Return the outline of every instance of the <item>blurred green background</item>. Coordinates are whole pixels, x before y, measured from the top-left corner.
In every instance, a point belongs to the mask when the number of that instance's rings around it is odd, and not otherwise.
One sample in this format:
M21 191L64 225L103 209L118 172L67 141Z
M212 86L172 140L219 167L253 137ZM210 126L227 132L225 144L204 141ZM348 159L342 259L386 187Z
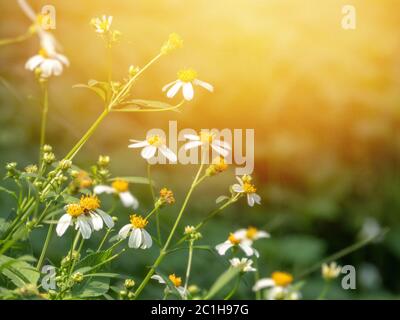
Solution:
M176 77L176 71L185 67L195 67L200 78L215 85L214 95L199 89L195 98L181 113L145 114L113 114L108 117L75 160L78 165L86 167L95 162L99 154L109 154L112 159L112 172L116 175L145 175L145 164L136 151L127 149L128 139L143 139L147 130L154 128L168 128L168 120L177 120L179 128L255 128L255 180L264 204L251 209L243 202L232 207L203 230L202 244L214 245L224 241L229 232L252 224L271 232L272 239L259 242L261 274L266 276L276 269L298 273L330 254L386 227L391 229L385 238L339 261L342 265L353 264L357 271L357 289L345 291L336 283L328 298L398 298L400 291L400 220L399 139L400 117L400 3L396 0L352 0L357 10L357 30L341 29L342 7L347 1L255 0L180 1L174 0L29 1L37 11L45 4L53 4L57 10L57 27L55 34L72 64L61 77L51 79L48 142L55 147L57 156L62 157L102 111L102 103L93 93L71 87L90 79L105 80L107 65L104 45L89 25L90 18L104 14L115 16L113 26L122 32L121 42L114 50L114 79L119 80L126 76L129 65L143 65L156 54L170 32L178 32L185 40L185 47L160 61L142 77L132 93L135 97L165 101L161 88ZM40 90L32 74L24 69L25 61L39 50L38 40L34 37L25 42L0 48L0 164L16 160L23 168L37 159L40 118ZM196 191L182 226L197 222L215 207L215 199L228 191L228 186L234 182L234 170L228 172L207 182ZM155 166L154 175L159 187L166 185L175 191L178 204L162 213L162 229L167 232L196 169L190 166ZM206 289L227 266L226 259L207 252L196 252L192 282ZM25 33L30 23L14 1L0 1L0 39ZM139 280L157 253L130 251L112 267ZM186 252L172 255L162 264L162 272L183 275L186 264ZM309 279L303 290L304 298L316 298L324 285L317 271ZM147 186L133 186L132 191L141 201L140 213L151 207ZM50 257L55 261L61 257L70 241L64 238L53 240ZM44 234L38 230L27 245L35 252L39 252ZM0 215L7 216L12 205L5 196L0 195ZM252 297L250 276L236 297L241 298ZM159 285L153 284L146 292L145 298L159 294ZM122 226L129 212L121 208L119 215Z

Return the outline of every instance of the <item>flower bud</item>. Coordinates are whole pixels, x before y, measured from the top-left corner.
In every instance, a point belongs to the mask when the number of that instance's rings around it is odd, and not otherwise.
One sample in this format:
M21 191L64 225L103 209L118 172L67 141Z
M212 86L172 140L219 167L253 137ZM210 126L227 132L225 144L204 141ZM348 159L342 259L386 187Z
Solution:
M72 161L67 159L64 159L60 161L59 166L62 170L66 170L70 169L72 165Z
M132 66L129 67L129 71L128 72L130 77L134 77L140 70L141 69L137 66L130 65Z
M45 153L49 152L52 152L52 147L51 146L46 144L46 145L43 146L43 152L47 152Z
M29 174L32 174L37 173L38 169L39 168L35 165L29 165L25 168L25 172Z
M157 202L159 206L168 205L172 205L176 202L175 201L174 195L172 191L166 188L164 188L160 190L160 197Z
M183 40L177 33L173 33L171 34L170 34L168 39L163 45L161 49L161 53L164 54L168 54L175 50L180 48L183 47Z
M81 283L83 280L83 274L80 272L76 272L76 273L72 275L72 280L76 283Z
M105 167L109 165L110 161L110 157L108 156L106 156L100 155L97 163L99 167Z
M125 288L128 290L132 289L135 285L135 281L132 279L126 279L124 283Z
M55 157L54 153L50 152L46 152L43 156L43 159L45 163L50 164L54 162L55 161Z

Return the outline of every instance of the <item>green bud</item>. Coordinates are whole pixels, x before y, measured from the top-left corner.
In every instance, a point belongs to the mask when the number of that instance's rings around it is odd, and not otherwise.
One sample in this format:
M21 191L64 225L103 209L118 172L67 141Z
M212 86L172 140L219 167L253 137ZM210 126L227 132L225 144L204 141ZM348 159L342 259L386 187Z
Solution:
M135 281L132 279L126 279L124 284L125 288L129 290L133 288L135 285Z
M59 166L62 170L66 170L70 169L72 165L72 161L67 159L64 159L60 161Z

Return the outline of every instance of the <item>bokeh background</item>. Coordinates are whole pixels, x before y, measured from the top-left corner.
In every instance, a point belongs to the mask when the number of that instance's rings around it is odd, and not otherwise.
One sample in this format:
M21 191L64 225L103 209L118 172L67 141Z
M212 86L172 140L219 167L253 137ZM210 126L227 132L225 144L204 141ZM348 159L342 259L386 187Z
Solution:
M337 284L329 294L329 298L398 298L400 293L400 220L399 139L400 117L400 3L396 0L351 0L357 11L357 30L341 29L342 7L350 1L328 0L236 0L194 0L34 1L30 3L38 12L42 5L51 4L57 8L57 27L55 34L72 64L61 77L52 79L50 85L50 116L47 142L54 146L58 156L62 157L102 111L102 102L92 92L71 88L74 84L106 79L106 52L103 43L88 23L92 17L105 14L114 16L114 28L122 32L121 42L113 51L115 80L125 78L129 65L143 65L156 54L170 32L178 32L185 40L184 48L162 59L141 78L133 92L134 97L158 100L166 100L161 91L163 85L175 79L177 70L187 66L197 69L200 78L215 85L214 95L198 89L195 99L181 113L137 114L111 114L75 160L84 168L95 162L99 154L109 154L112 159L112 170L115 175L145 176L145 164L137 152L127 149L128 138L142 139L150 128L168 128L168 120L177 120L179 128L255 128L256 157L255 180L264 203L252 210L243 202L232 207L205 229L202 244L214 245L224 241L228 232L243 226L254 225L269 231L272 239L259 242L261 274L265 276L276 269L299 273L328 255L386 227L390 230L384 239L340 260L341 264L353 264L357 271L357 289L345 291ZM39 50L38 40L34 37L26 42L0 48L0 163L15 161L24 166L36 161L40 120L40 90L32 74L24 69L25 61ZM234 182L234 168L196 190L183 224L196 223L214 207L217 196L227 193L228 186ZM154 175L159 186L167 185L174 190L180 203L195 171L194 166L155 166ZM206 288L227 266L226 260L211 253L198 251L194 258L193 283ZM13 0L0 2L0 38L24 34L30 23ZM152 253L128 252L113 268L138 280L157 254L154 249ZM161 268L166 273L184 274L186 253L171 255ZM316 298L324 285L317 271L309 277L303 291L304 298ZM147 187L139 185L131 189L141 200L143 212L151 206ZM56 261L62 255L67 240L53 239L50 258ZM177 206L162 213L162 226L165 233L177 212ZM38 253L44 234L39 230L25 246ZM236 298L251 298L251 278L247 278ZM6 216L11 205L5 195L0 196L1 215ZM151 285L146 293L146 298L159 294L159 286ZM129 212L120 209L118 213L123 224Z

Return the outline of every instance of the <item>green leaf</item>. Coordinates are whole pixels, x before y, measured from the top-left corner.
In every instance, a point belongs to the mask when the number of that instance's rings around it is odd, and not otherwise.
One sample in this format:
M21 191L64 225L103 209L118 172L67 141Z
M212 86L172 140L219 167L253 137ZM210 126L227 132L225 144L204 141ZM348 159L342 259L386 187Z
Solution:
M91 270L93 272L92 267L97 265L106 260L111 256L112 252L112 250L108 249L106 250L93 253L92 253L88 255L77 263L76 266L76 270L81 269L86 267L89 268L87 271Z
M0 269L1 273L9 279L18 287L23 286L27 284L36 284L40 277L40 273L31 265L26 262L27 257L22 257L18 259L11 258L3 255L4 256L0 256Z
M101 296L107 293L109 289L110 285L110 280L107 278L101 278L97 279L90 279L74 287L71 292L71 298L91 298Z
M230 197L223 195L221 196L219 196L216 200L216 204L218 204L222 202L230 199Z
M147 108L164 109L168 108L172 108L173 106L167 103L158 101L151 100L135 99L133 100L127 101L123 104L138 106L138 107Z
M78 84L73 86L73 88L85 88L91 90L97 94L102 100L106 102L108 101L111 94L111 89L108 83L106 82L102 82L95 80L89 80L87 85L85 84Z
M206 299L204 300L210 299L215 296L218 292L231 282L239 273L241 271L237 268L230 268L221 275L215 282L210 289L208 293L204 299Z
M117 273L93 273L89 274L84 274L85 277L92 277L109 278L113 278L126 279L126 277L121 275Z
M18 198L15 192L9 190L5 188L0 186L0 191L4 192L10 195L16 199L18 202Z

